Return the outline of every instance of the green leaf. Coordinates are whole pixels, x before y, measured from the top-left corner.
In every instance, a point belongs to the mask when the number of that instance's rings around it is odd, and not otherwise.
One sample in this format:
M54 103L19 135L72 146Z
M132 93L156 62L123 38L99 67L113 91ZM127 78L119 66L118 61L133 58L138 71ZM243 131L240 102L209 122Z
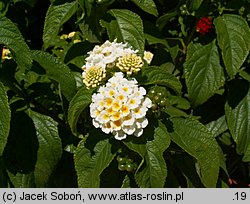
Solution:
M142 84L147 85L154 85L154 84L166 86L174 90L176 93L181 94L181 92L182 86L180 82L174 75L169 73L164 67L151 66L142 69Z
M0 44L2 44L9 48L12 54L14 59L20 67L24 69L26 68L30 68L32 64L32 59L29 47L28 47L23 38L20 32L14 23L9 20L8 18L0 16Z
M224 115L218 119L207 124L206 125L207 129L212 133L214 134L214 137L216 137L220 135L221 133L225 132L228 128L227 123L225 117L225 115Z
M149 129L145 130L144 137L148 136L148 141L144 145L143 143L139 144L134 142L125 142L128 148L138 153L143 159L141 164L136 172L135 177L137 183L139 187L148 188L152 187L155 188L161 188L164 186L167 175L167 169L165 161L163 157L163 152L169 147L170 143L170 137L164 124L159 121L159 126L154 128L152 134ZM151 138L153 133L153 138Z
M64 64L48 53L41 51L32 51L33 59L36 61L45 69L46 73L46 74L49 78L54 80L58 82L62 91L63 95L68 99L66 100L71 100L75 94L76 92L76 83L73 75L68 67Z
M74 1L69 3L69 2L59 5L54 5L52 4L49 8L47 12L44 25L43 38L45 48L49 48L47 47L52 46L54 45L55 36L56 37L60 30L60 27L66 22L74 15L76 11L78 6L77 1Z
M126 175L122 183L121 189L122 188L131 188L130 181L130 179L128 175Z
M250 161L249 159L250 139L250 87L248 82L239 80L233 82L229 90L229 94L227 102L225 106L226 118L229 129L232 136L236 144L236 149L239 154L243 154L245 153L249 156L243 157L244 162L245 160Z
M70 126L73 133L77 135L77 123L80 116L84 109L91 103L92 99L92 94L93 90L88 90L84 87L80 89L79 90L72 100L70 101L68 113L68 121Z
M4 149L7 142L7 140L9 133L10 128L11 112L8 102L8 100L7 93L6 93L4 85L0 82L0 119L0 157L2 154Z
M144 44L145 42L143 30L143 24L141 18L136 14L128 10L124 9L113 9L108 11L109 16L107 16L107 19L104 19L100 21L101 25L102 26L106 28L110 39L112 41L116 38L118 42L122 42L126 43L126 42L130 45L135 49L137 49L142 53L144 49ZM111 17L113 16L114 18Z
M198 9L202 3L204 1L202 0L187 0L186 3L188 10L191 12Z
M15 175L10 172L8 172L8 175L10 179L12 184L13 184L15 188L35 188L34 177L34 173L32 172L25 174L19 173L15 174Z
M93 150L93 154L86 146L88 146L83 142L82 142L78 145L76 153L74 156L75 166L77 174L78 180L78 187L83 188L96 188L100 187L100 176L102 172L110 163L114 158L116 153L113 153L111 150L112 146L109 140L110 139L106 139L98 142L95 146ZM101 135L89 135L89 137L104 137Z
M220 64L219 53L215 41L214 41L204 46L198 43L194 44L192 43L188 46L186 62L184 67L185 73L186 83L189 97L193 105L196 106L201 104L207 101L210 97L214 95L219 88L224 84L225 78L224 74L223 69Z
M37 156L37 161L36 163L34 172L35 180L36 187L46 187L47 181L48 183L49 178L61 157L62 151L62 146L60 138L58 134L57 123L47 116L45 116L35 112L30 112L31 117L34 123L38 140L39 146Z
M189 118L172 118L171 120L173 124L172 131L170 131L171 139L184 150L192 156L197 159L198 164L200 168L200 172L199 172L202 183L207 187L216 187L219 171L219 158L218 145L212 134L208 130L208 129L196 120Z
M240 68L247 57L249 53L250 49L250 30L248 25L245 19L239 15L225 14L217 18L216 18L214 22L217 34L218 43L222 51L222 56L228 75L232 78L238 73Z
M158 12L155 4L153 0L130 0L133 2L140 8L144 11L151 14L155 16L158 16Z

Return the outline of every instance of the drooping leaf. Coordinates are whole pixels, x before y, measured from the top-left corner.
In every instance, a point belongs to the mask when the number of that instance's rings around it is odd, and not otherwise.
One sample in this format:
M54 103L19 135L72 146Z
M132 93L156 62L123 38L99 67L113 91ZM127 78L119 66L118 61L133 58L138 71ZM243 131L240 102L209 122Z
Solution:
M141 54L144 49L144 41L143 24L141 18L136 14L131 11L124 9L113 9L108 11L109 17L108 15L108 19L105 19L101 20L101 25L106 28L110 39L112 41L116 38L118 42L122 42L126 43L126 42L130 45L135 49L137 49L141 52Z
M159 126L154 128L152 132L148 130L145 130L144 136L152 137L152 133L154 138L148 138L149 140L145 143L136 143L132 141L130 142L125 142L128 148L138 153L142 158L142 162L135 174L135 178L137 183L139 187L147 188L152 187L157 188L155 187L161 188L164 186L165 180L167 176L167 169L165 161L163 157L163 152L167 149L170 144L170 137L164 124L159 121Z
M76 11L77 9L77 1L72 1L74 2L69 2L59 5L54 5L52 4L49 8L47 12L44 25L43 38L45 48L50 47L48 46L54 45L54 42L55 38L59 32L61 26L71 18Z
M174 75L169 73L164 67L150 66L151 67L143 68L142 71L142 84L147 85L156 84L166 86L172 89L177 93L180 94L181 92L182 86L180 82Z
M58 134L57 125L57 123L47 116L45 116L35 112L30 112L30 114L35 126L39 145L37 156L37 162L36 162L34 174L36 187L46 187L47 181L48 183L49 178L61 157L62 151L62 146L60 138Z
M9 48L12 54L14 59L17 63L22 69L28 69L31 67L32 63L32 59L30 50L28 46L25 42L20 32L14 23L12 22L7 18L2 16L2 18L0 15L0 44L2 44Z
M79 117L84 109L91 103L92 98L92 94L93 90L88 90L84 87L80 89L79 89L77 93L71 101L70 101L68 113L68 121L72 131L75 134L77 134L77 127L76 127Z
M218 43L222 51L222 56L228 75L232 78L238 73L240 68L248 55L250 50L250 30L248 25L245 19L239 15L225 14L217 18L216 18L214 22L216 30Z
M191 12L198 9L202 3L204 1L202 0L187 0L186 3L188 10Z
M11 112L8 102L8 98L6 93L4 85L0 82L0 119L0 157L2 154L4 149L7 142L7 140L9 133L10 128Z
M196 120L189 118L172 118L171 120L173 124L172 130L170 132L171 138L175 143L192 156L197 159L198 164L200 168L200 172L199 172L202 183L207 187L215 187L218 178L219 170L219 164L220 166L219 160L218 145L216 141L213 136L213 134L208 131L208 129Z
M236 143L236 149L239 154L246 154L246 156L242 158L244 159L242 160L250 162L249 154L250 144L250 87L248 82L239 80L231 83L233 84L230 86L228 99L226 104L225 107L226 118L228 126L228 127L233 138Z
M214 134L214 137L216 137L227 130L228 128L226 120L225 115L224 115L218 119L207 124L206 125L206 126L210 132Z
M78 187L85 188L96 188L100 187L100 176L102 172L111 162L114 158L116 154L112 152L112 146L109 139L105 139L98 142L95 146L93 150L93 153L91 150L86 147L86 143L82 142L78 145L75 156L74 155L75 166L78 178ZM96 137L96 135L91 135L88 137ZM102 135L98 135L99 137L103 137Z
M140 8L146 12L151 14L155 16L158 16L158 12L155 4L153 0L130 0L133 2Z
M187 84L189 98L194 106L200 105L206 101L215 94L218 89L224 84L225 78L224 74L223 69L220 64L219 53L215 41L214 41L204 46L200 44L195 44L191 43L188 47L187 56L184 71L185 69L186 86Z
M56 81L60 84L60 87L64 96L70 101L72 99L76 92L76 83L73 75L68 67L64 64L48 53L46 52L36 50L32 52L33 59L41 65L45 70L48 77Z

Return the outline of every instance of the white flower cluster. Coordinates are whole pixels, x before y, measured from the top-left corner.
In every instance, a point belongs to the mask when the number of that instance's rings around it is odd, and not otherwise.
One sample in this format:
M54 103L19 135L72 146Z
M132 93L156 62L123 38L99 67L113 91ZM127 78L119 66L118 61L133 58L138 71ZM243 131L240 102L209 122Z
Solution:
M135 79L127 80L121 72L117 72L113 77L109 79L105 86L100 87L97 93L93 94L92 98L92 102L90 106L90 113L93 120L93 125L97 128L101 128L106 134L110 133L114 134L115 138L119 140L125 139L128 135L133 135L138 137L143 134L143 129L148 125L148 121L146 117L146 113L151 106L152 106L152 102L149 98L145 97L146 91L143 87L139 87Z
M103 44L101 46L97 45L96 45L92 51L88 52L88 56L89 55L86 59L86 63L83 67L84 71L86 68L86 70L93 66L96 66L101 67L104 69L107 67L114 67L117 59L122 56L128 55L131 54L135 54L139 51L137 50L133 50L132 47L128 46L128 44L121 43L117 43L116 40L113 42L107 41Z

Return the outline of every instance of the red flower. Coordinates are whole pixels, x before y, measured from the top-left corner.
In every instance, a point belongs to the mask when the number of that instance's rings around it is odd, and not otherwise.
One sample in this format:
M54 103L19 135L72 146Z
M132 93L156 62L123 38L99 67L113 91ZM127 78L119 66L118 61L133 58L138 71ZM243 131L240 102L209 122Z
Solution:
M212 17L201 17L203 18L199 19L196 25L196 31L200 33L201 35L205 35L206 33L210 32L210 31L212 27Z

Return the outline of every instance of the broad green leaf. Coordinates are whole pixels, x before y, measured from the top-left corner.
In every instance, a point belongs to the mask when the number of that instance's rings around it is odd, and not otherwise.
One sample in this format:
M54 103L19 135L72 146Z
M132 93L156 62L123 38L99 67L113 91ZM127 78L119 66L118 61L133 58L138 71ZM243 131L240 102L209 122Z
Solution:
M151 85L156 84L166 86L172 89L177 93L180 94L181 92L182 86L180 82L174 75L169 73L164 67L151 66L142 69L142 84L147 85Z
M133 2L140 8L146 12L151 14L155 16L158 16L158 12L155 4L153 0L130 0Z
M29 47L28 47L23 38L20 32L14 23L9 20L8 18L0 16L0 44L2 44L9 48L12 54L14 59L17 63L22 69L29 68L31 67L32 63L32 59Z
M187 0L186 3L188 10L191 12L198 9L202 3L204 1L202 0Z
M171 21L173 19L174 19L177 14L177 13L176 9L175 11L167 12L169 13L164 14L157 19L156 24L158 28L159 26L159 30L161 30L165 27L167 23Z
M109 19L103 20L101 20L101 25L106 28L110 39L112 41L116 38L118 42L122 42L127 43L133 47L135 49L137 49L142 53L144 49L144 44L145 42L143 30L143 26L142 19L136 14L131 11L124 9L113 9L108 11L108 14L110 14ZM111 17L113 16L114 18Z
M0 82L0 119L0 157L2 154L4 149L7 142L7 140L9 133L10 128L11 112L8 102L8 100L7 93L6 93L4 85Z
M59 32L60 31L60 27L71 18L76 11L78 6L77 1L72 1L74 2L69 2L59 5L54 5L52 4L49 8L47 12L44 25L43 38L45 48L47 48L52 45L54 45L54 42L55 38Z
M243 157L244 162L245 161L250 161L249 155L250 143L250 87L248 82L244 81L237 81L235 82L231 82L233 83L230 88L229 90L229 94L227 102L225 106L226 119L227 121L228 127L233 138L236 143L236 149L239 154L245 154L249 156Z
M217 18L216 18L214 22L216 30L218 43L222 51L222 56L228 75L232 78L238 73L240 68L247 57L249 53L250 49L250 30L248 25L245 19L239 15L225 14Z
M95 146L93 150L93 152L87 148L85 143L83 142L80 143L77 148L76 153L74 156L75 167L76 169L78 180L78 187L83 188L96 188L100 187L100 176L102 172L110 163L114 158L116 153L113 153L111 150L112 146L109 140L110 139L106 139L98 142ZM96 137L96 135L89 135L89 137ZM102 137L104 136L100 135L98 136Z
M168 100L171 105L176 107L182 109L186 110L190 108L190 104L188 100L179 96L174 96L172 95L168 97Z
M15 175L10 172L8 172L8 175L12 184L13 184L15 188L34 188L36 187L34 181L34 173L32 172L25 174L19 173L15 174Z
M63 95L68 99L66 100L71 100L75 94L76 92L76 83L73 75L68 67L64 64L48 53L46 52L36 50L38 51L32 51L33 59L37 62L45 69L46 73L46 74L49 78L54 80L58 82L62 91Z
M38 140L39 146L37 154L37 161L36 163L34 172L35 180L36 187L46 187L47 181L48 183L49 178L56 166L58 162L61 157L62 151L62 146L60 138L58 134L57 123L50 118L50 117L34 112L30 112L31 117L34 123Z
M218 145L216 141L213 136L213 134L208 131L208 129L196 120L189 118L172 118L171 120L173 124L172 132L170 132L171 138L175 143L192 156L197 159L198 164L200 168L200 172L199 172L202 183L207 187L216 187L219 172L219 168L220 164L219 159Z
M128 148L138 153L143 159L141 164L135 174L135 178L137 183L139 187L147 188L151 187L156 188L156 187L161 188L164 186L165 180L167 176L167 169L165 161L163 157L163 152L169 147L170 143L170 137L164 124L159 121L159 126L154 128L153 132L149 131L150 130L145 130L144 137L148 136L148 142L146 140L146 144L134 143L133 140L130 142L125 142ZM153 138L149 138L153 136Z
M70 101L68 113L68 121L70 126L73 133L77 135L77 124L79 117L83 111L91 102L92 98L92 94L93 90L88 90L84 87L80 89L79 89L77 93L71 101Z
M206 125L206 126L210 132L214 134L214 137L216 137L220 135L221 133L225 132L228 128L227 123L225 117L225 115L224 115L218 119L207 124Z
M223 86L225 79L223 69L220 64L219 53L215 41L214 41L204 46L198 43L194 44L192 43L188 46L186 62L184 68L187 88L188 90L188 95L193 105L196 106L201 104L205 102L212 96L213 96L220 87Z

